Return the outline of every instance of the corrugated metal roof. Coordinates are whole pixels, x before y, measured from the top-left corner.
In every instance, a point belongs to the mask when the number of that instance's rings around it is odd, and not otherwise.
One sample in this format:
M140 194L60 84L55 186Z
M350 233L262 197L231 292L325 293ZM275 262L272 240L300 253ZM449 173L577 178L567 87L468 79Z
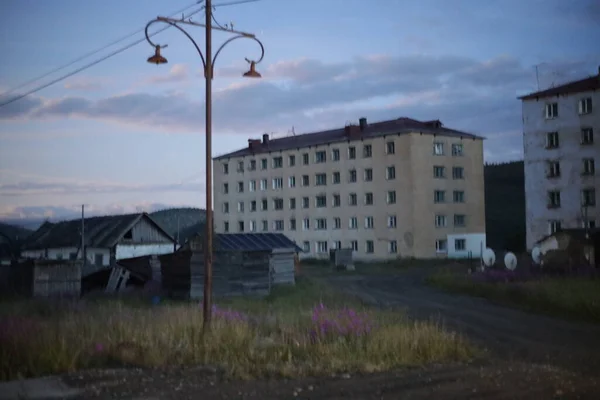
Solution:
M571 82L566 83L555 87L518 97L521 100L529 100L543 97L547 97L591 91L595 91L600 89L600 71L598 75L597 75Z
M217 249L225 251L268 251L279 248L293 248L297 252L302 252L301 248L283 234L277 233L238 233L234 234L216 234Z

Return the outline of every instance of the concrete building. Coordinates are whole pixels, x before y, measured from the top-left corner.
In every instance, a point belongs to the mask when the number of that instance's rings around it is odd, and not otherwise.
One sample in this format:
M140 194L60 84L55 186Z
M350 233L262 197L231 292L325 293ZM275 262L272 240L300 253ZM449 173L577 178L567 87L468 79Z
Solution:
M405 118L373 123L361 118L358 125L352 123L344 128L274 139L265 134L261 140L250 139L246 148L214 158L214 224L216 232L282 232L304 249L303 257L327 257L331 248L353 248L356 259L370 260L412 256L422 258L441 256L464 257L470 254L477 256L485 242L484 180L483 175L483 137L443 127L440 121L423 122Z
M600 209L596 204L596 197L599 190L600 180L594 170L600 159L600 145L594 136L600 129L600 68L598 75L523 96L519 98L522 102L526 208L527 248L530 250L538 240L561 229L570 228L595 227L600 221Z

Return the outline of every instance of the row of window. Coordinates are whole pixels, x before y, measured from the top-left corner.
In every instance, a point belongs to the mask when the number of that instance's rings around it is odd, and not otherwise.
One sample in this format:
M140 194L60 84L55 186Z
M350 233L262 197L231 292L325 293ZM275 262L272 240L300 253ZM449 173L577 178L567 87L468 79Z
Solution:
M315 253L329 253L329 242L325 241L315 241ZM438 239L435 244L436 252L441 253L447 252L447 239ZM372 240L366 240L364 244L364 252L367 254L371 254L375 253L375 242ZM454 239L454 250L459 251L466 251L466 239ZM398 242L395 240L391 240L387 242L387 250L389 254L397 254L398 250ZM358 252L359 250L359 245L357 240L351 240L348 244L353 251ZM309 253L311 252L311 241L303 241L302 246L304 252ZM331 245L331 249L342 249L342 241L334 241Z
M589 127L582 127L580 134L580 144L585 146L594 144L594 132L593 128ZM555 131L546 133L546 149L556 149L560 147L560 139L559 132Z
M586 188L581 191L581 205L585 207L596 207L596 193L595 188ZM548 208L561 208L561 190L549 190L548 193L548 200L547 204Z
M584 115L592 113L593 109L592 97L586 97L578 100L578 111L579 115ZM545 119L555 119L559 117L559 108L557 102L550 103L545 103Z
M260 211L279 210L284 210L284 198L275 198L271 199L271 207L269 207L269 200L264 198L259 201L254 199L249 202L249 212L256 212L260 204ZM447 203L446 190L435 190L433 194L433 203ZM326 208L328 203L326 194L321 194L314 197L314 208ZM465 203L465 192L461 190L454 190L452 193L452 203ZM397 200L396 190L386 192L386 203L391 205L396 204ZM331 197L331 207L342 207L342 200L340 194L333 194ZM367 206L374 205L374 194L368 191L364 196L363 204ZM358 193L350 193L348 196L348 206L358 206ZM310 209L310 199L307 195L301 198L301 207L304 209ZM288 199L288 209L293 210L297 209L297 199L293 197ZM243 213L246 211L245 201L237 201L237 213ZM230 206L229 202L224 202L222 206L222 212L226 214L230 213Z
M548 232L549 234L553 234L562 229L562 221L560 220L549 220L548 223ZM596 221L592 219L582 220L582 228L593 229L597 227Z
M301 219L301 227L303 231L316 230L338 230L342 229L342 219L339 217L334 217L330 226L327 218L314 218L312 226L310 217ZM246 226L246 221L237 221L237 232L259 232L257 221L251 219ZM454 227L466 227L466 215L462 214L454 214L453 219ZM447 226L447 216L442 214L436 214L434 223L437 228L442 228ZM285 230L284 219L279 219L272 222L272 230L277 232ZM374 229L375 223L375 219L371 216L364 217L364 229ZM349 217L347 228L353 230L359 229L358 217ZM387 218L387 227L393 229L397 228L397 219L396 215L389 215ZM288 231L294 231L298 230L296 218L290 218L288 222ZM269 220L261 220L261 232L269 232ZM229 221L224 221L223 230L226 234L230 232L230 225Z
M580 171L582 176L595 176L595 160L592 158L583 158L581 161L581 169ZM555 160L547 161L547 167L546 178L557 178L561 177L561 166L560 161Z
M317 164L327 162L327 151L323 150L317 150L314 154L313 162ZM445 142L434 142L433 147L433 155L445 155ZM454 156L462 156L464 152L463 144L459 143L451 144L451 154ZM276 169L283 168L284 164L283 156L274 156L271 160L271 168ZM371 143L363 145L362 158L371 158L373 154ZM330 160L334 162L340 161L341 157L340 149L335 148L331 150ZM353 160L357 158L357 151L355 146L350 146L347 151L347 160ZM386 144L386 154L390 155L395 153L395 143L389 140ZM310 165L310 154L307 152L302 154L302 165ZM260 170L267 170L269 162L267 158L260 158ZM257 159L251 159L248 164L248 170L253 171L257 170ZM296 166L296 155L288 155L288 166L292 167ZM241 173L245 171L245 162L242 160L237 162L237 172ZM222 170L224 174L229 174L229 163L222 163Z
M294 188L298 186L307 187L311 185L311 180L309 175L302 175L298 182L295 175L287 178L287 187ZM268 179L264 178L259 180L252 180L248 181L248 192L254 192L258 190L263 191L268 190ZM327 173L317 173L314 177L314 186L326 186L328 183ZM274 190L279 190L284 188L284 177L276 177L271 179L271 188ZM446 167L442 166L434 166L433 171L434 178L442 179L446 178ZM456 180L465 178L464 167L452 167L452 178ZM388 166L386 169L386 180L396 180L396 170L395 166ZM363 176L364 183L373 181L373 168L365 168ZM348 183L358 183L358 174L356 169L351 169L348 173ZM341 184L341 173L337 171L331 174L331 184ZM246 189L243 181L238 181L236 187L237 193L244 193ZM223 194L229 194L230 190L229 183L223 183L222 190Z

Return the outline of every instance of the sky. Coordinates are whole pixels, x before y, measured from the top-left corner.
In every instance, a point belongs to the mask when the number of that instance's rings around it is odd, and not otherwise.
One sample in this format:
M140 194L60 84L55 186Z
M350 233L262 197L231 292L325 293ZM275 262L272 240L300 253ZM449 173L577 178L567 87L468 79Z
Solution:
M522 155L520 94L541 89L597 73L600 62L597 40L600 36L600 3L596 0L370 0L265 0L215 8L215 18L220 24L233 23L234 29L254 33L264 45L265 57L257 67L263 79L245 79L241 76L249 67L243 58L258 59L261 48L252 40L239 39L226 46L216 59L213 86L213 156L245 147L248 139L267 133L277 137L339 127L363 117L373 121L404 117L427 120L440 119L445 126L485 136L485 162L517 161ZM205 207L204 83L201 60L191 42L173 27L151 38L166 47L162 52L170 63L158 66L145 62L154 50L146 41L46 88L0 108L0 219L51 217L55 219L75 215L84 203L90 215L154 210L174 206ZM52 0L1 0L0 5L0 55L0 103L45 84L144 37L143 27L157 16L166 16L193 4L195 0ZM138 34L56 73L17 89L12 89L138 30ZM204 29L183 25L203 50ZM213 52L232 34L214 31ZM150 33L165 26L159 23L151 26ZM202 12L191 18L203 23ZM214 6L232 0L213 0Z

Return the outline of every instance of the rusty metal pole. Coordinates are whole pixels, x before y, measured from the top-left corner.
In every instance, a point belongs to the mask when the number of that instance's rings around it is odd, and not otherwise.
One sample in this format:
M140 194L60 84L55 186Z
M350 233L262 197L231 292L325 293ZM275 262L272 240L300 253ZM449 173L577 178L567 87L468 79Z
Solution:
M212 75L213 71L212 60L212 0L206 0L205 5L206 26L205 39L206 39L205 56L205 116L206 160L206 226L204 256L205 269L204 278L203 307L203 331L210 331L212 304L212 277L213 247L212 177Z

